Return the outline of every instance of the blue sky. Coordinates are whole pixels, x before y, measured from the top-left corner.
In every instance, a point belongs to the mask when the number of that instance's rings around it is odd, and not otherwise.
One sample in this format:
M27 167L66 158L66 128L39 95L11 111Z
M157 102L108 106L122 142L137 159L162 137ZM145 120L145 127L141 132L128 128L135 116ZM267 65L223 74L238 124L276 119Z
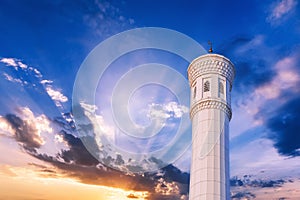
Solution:
M77 74L83 62L97 45L118 33L135 28L156 27L171 29L184 34L208 49L207 40L213 41L214 52L224 55L235 64L236 76L232 93L233 118L230 123L230 137L231 177L235 177L232 186L233 198L238 199L244 197L260 199L268 199L263 195L272 194L274 198L300 198L299 184L300 150L299 116L300 108L300 27L300 3L296 0L252 1L178 1L107 1L93 0L64 1L2 0L0 4L0 92L0 147L5 154L0 156L1 180L12 180L8 172L15 172L21 169L30 170L37 177L53 177L54 172L65 178L70 178L87 185L94 185L138 191L147 191L152 199L166 199L187 198L187 179L190 163L190 148L182 154L180 146L185 146L189 141L190 128L188 123L184 133L188 135L182 143L178 143L170 159L165 160L174 164L153 175L136 177L130 173L136 170L155 170L160 166L159 161L153 159L147 164L143 163L144 157L139 155L133 159L131 152L142 151L150 153L169 144L175 138L182 117L188 116L188 105L178 101L178 95L162 84L152 84L136 89L132 94L129 101L119 100L129 106L129 117L141 127L151 124L160 131L157 137L148 139L136 137L138 132L131 131L135 137L131 137L115 127L115 120L110 107L112 97L115 89L125 90L114 86L126 75L133 80L146 80L146 74L140 73L136 76L130 76L138 66L148 63L158 63L169 66L186 80L188 62L174 54L159 50L150 49L138 50L126 54L117 59L108 67L96 88L96 100L94 105L83 102L72 110L86 115L77 121L76 127L81 129L76 131L71 113L73 89ZM186 91L184 84L177 84L178 79L166 81L172 78L157 70L157 81L173 82L175 90ZM84 144L88 144L88 150L102 155L100 163L84 149ZM93 182L89 177L96 175L102 177L108 176L114 177L111 182L104 178ZM117 145L105 153L99 147L104 144L112 144ZM117 146L130 154L118 154L113 153ZM261 186L275 180L284 180L268 187ZM123 184L118 185L118 177L127 174ZM255 189L254 184L258 180L262 181L259 189ZM106 165L122 171L106 170ZM27 198L31 193L29 188L24 194ZM242 187L234 184L239 181L243 182ZM287 190L294 191L293 196L288 195ZM118 98L124 97L126 93L119 93ZM138 197L142 199L144 194L136 193ZM13 156L18 159L12 161L8 158ZM25 174L14 173L20 177ZM61 181L56 175L54 180ZM42 168L45 174L39 174ZM97 138L91 141L90 136ZM103 191L111 191L105 187ZM6 196L12 199L18 197Z

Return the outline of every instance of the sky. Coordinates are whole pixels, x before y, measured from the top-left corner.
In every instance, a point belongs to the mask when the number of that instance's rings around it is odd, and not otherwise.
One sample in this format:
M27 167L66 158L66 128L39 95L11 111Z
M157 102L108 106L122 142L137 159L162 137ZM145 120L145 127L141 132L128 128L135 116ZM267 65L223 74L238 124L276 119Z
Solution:
M119 199L188 199L189 175L191 152L191 126L189 118L189 89L186 70L193 59L206 53L209 48L208 41L212 42L214 52L226 56L235 65L236 75L233 85L231 106L233 114L230 124L230 182L232 199L300 199L300 193L300 86L300 3L296 0L240 1L236 0L188 1L148 1L54 0L50 1L18 0L1 0L0 5L0 151L0 199L28 199L32 200L73 199Z

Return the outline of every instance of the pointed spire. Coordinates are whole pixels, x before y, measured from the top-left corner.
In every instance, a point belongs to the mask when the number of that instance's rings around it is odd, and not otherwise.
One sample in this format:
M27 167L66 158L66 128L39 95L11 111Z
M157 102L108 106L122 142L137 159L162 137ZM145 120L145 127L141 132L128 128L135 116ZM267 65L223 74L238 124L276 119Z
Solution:
M211 53L213 52L212 43L211 41L208 41L208 43L210 46L210 48L208 52Z

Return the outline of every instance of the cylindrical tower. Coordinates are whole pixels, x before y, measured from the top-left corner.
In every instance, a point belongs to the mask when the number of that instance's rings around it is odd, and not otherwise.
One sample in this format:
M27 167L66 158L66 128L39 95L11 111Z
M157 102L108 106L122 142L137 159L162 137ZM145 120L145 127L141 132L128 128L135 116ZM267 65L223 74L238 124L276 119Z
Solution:
M228 58L217 54L206 54L195 59L188 67L188 78L190 83L191 91L190 115L192 122L192 136L193 134L192 153L189 200L230 200L229 175L229 122L232 116L231 107L231 90L235 72L234 66Z

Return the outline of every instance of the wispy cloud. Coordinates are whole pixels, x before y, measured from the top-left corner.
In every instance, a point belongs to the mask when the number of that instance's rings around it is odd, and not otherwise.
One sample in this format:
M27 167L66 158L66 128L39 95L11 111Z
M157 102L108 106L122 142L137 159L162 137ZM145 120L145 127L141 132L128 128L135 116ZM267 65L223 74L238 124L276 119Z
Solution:
M111 2L109 1L105 1L95 0L93 5L89 5L85 3L81 3L80 6L85 5L86 5L84 16L84 22L89 25L98 36L103 36L105 37L110 36L119 32L127 29L134 26L135 20L129 17L125 16L122 15L118 7Z
M274 67L276 74L270 82L259 87L255 90L255 94L261 96L262 96L266 99L272 99L276 98L280 95L285 91L287 90L295 92L299 91L298 83L300 82L300 76L297 71L296 68L296 57L294 56L290 56L282 59L278 61Z
M50 84L54 82L51 80L41 80L40 83L43 84Z
M68 101L68 99L65 95L61 93L61 91L53 89L52 86L46 86L46 91L53 101L55 102L56 106L61 107L62 107L62 103L64 103Z
M238 149L232 149L232 159L231 165L234 172L245 170L244 172L253 170L256 171L267 169L272 169L272 175L290 172L296 168L299 158L294 158L285 161L286 157L300 157L300 149L299 138L297 130L300 128L298 121L300 120L299 109L299 90L300 78L298 69L299 59L297 54L293 54L277 61L274 65L272 69L275 75L267 82L254 88L253 92L249 94L247 99L243 104L239 105L239 109L237 115L239 115L237 120L231 124L238 127L238 123L244 123L249 125L238 134L247 137L247 143L244 147L239 146ZM254 153L252 149L255 145L255 150L260 152L259 156ZM249 131L252 128L257 130L248 132L247 127ZM242 169L237 167L245 165ZM239 128L233 128L233 130L239 130ZM247 158L243 162L243 157ZM265 139L256 139L262 137Z
M18 65L15 60L16 59L10 58L3 58L0 60L3 64L4 63L8 66L10 66L17 67Z
M182 117L183 114L188 113L189 110L188 107L184 106L185 105L180 105L176 102L171 101L171 102L164 104L159 104L153 103L149 105L149 107L148 116L151 118L159 118L163 119L172 118L178 118Z
M250 95L248 99L241 106L249 113L254 116L260 111L262 107L268 103L269 101L279 99L283 100L287 100L284 94L287 91L294 93L297 93L299 90L298 84L300 83L300 77L297 70L297 58L296 54L291 56L285 57L280 60L273 66L272 70L274 74L272 78L268 82L258 85Z
M5 78L7 80L11 82L13 82L22 84L24 82L22 80L18 78L14 78L8 74L7 73L3 73L3 75Z
M267 16L267 21L272 24L280 24L296 6L297 5L297 1L295 0L279 0L281 1L276 1L278 2L272 5L270 13L268 17Z
M233 145L231 147L231 166L232 174L255 173L268 169L268 174L276 177L289 174L294 176L299 162L299 138L295 130L299 130L299 113L298 115L300 92L299 86L300 82L299 69L299 49L293 49L293 53L281 54L276 47L272 48L266 44L266 36L260 35L252 37L237 37L229 46L233 48L229 52L234 55L230 56L235 60L237 74L235 82L233 86L233 118L231 122L231 140ZM240 144L234 143L238 140ZM260 152L259 155L254 152ZM276 54L281 56L275 57Z
M19 72L18 76L20 76L20 79L19 77L15 77L15 73L14 75L4 72L3 75L8 81L20 84L23 86L28 85L26 86L36 87L39 83L45 91L53 101L60 111L62 110L62 103L67 103L68 99L61 91L61 89L58 89L53 86L53 81L51 80L43 79L43 75L40 70L32 66L29 66L25 64L19 60L15 58L2 58L0 61L8 66L10 66L14 67L16 71L20 71ZM29 82L34 82L30 85Z
M63 94L60 88L55 87L53 86L53 82L52 80L48 80L43 78L44 77L41 71L33 66L29 66L25 64L18 59L14 58L2 58L0 61L8 66L12 66L17 71L12 71L11 73L7 72L3 72L3 75L7 81L14 83L20 84L22 87L26 86L29 88L41 89L44 90L46 94L50 97L58 109L61 113L61 114L65 112L63 107L63 103L65 103L68 101L68 97Z
M28 66L20 61L17 62L19 66L20 67L23 69L27 69Z
M175 118L179 118L183 116L182 115L189 112L189 108L183 105L181 105L176 102L170 102L164 105L164 110L166 110L168 112L172 113Z
M256 199L276 199L280 200L291 199L295 200L299 198L300 192L299 188L300 184L300 181L296 179L285 178L283 179L273 179L267 178L261 179L251 175L245 175L241 178L235 177L231 179L231 190L232 196L230 197L234 200L247 199L247 200Z
M16 71L20 71L24 73L21 76L22 78L13 77L16 75L11 75L5 72L2 74L4 75L6 80L17 83L21 84L23 86L28 84L28 81L25 79L28 78L30 72L33 72L35 77L38 78L42 78L42 76L41 72L37 69L33 67L29 67L24 63L18 59L14 58L2 58L0 61L1 62L5 64L7 65L5 66L12 66Z
M1 62L7 65L7 66L11 66L15 68L17 70L19 66L22 69L27 69L28 66L19 60L14 58L1 58L0 62Z
M300 158L298 157L292 159L288 159L285 157L278 154L277 150L274 146L274 143L272 139L260 138L253 141L249 142L245 145L242 145L236 148L231 151L231 162L230 160L231 168L231 176L242 176L248 174L255 175L260 178L265 177L274 178L290 176L296 177L300 177L300 175L298 171ZM265 173L259 173L263 171Z
M237 53L245 53L247 51L255 49L260 48L263 44L265 40L265 36L263 35L257 35L250 40L242 45L241 44L237 50Z

